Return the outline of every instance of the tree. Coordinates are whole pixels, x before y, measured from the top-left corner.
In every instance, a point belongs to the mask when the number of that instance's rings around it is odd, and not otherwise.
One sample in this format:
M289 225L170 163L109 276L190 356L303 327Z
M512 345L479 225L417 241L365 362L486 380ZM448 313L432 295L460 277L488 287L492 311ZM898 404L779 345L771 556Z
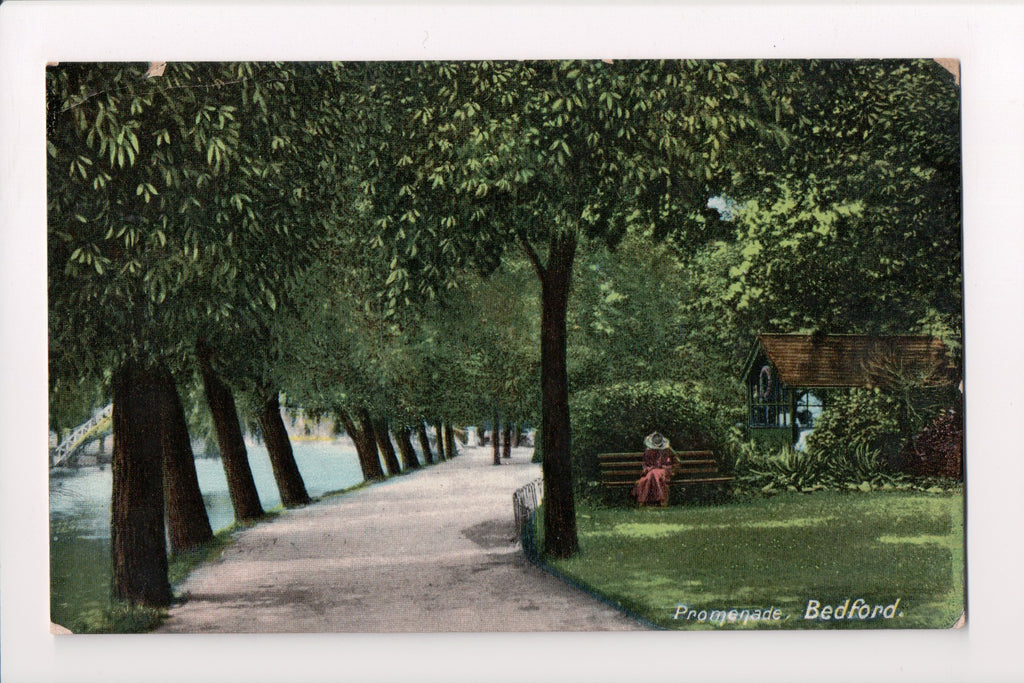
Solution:
M211 125L211 116L230 117L230 111L210 107L205 118L185 124L181 114L197 101L194 92L178 101L167 93L184 85L172 79L163 90L144 78L140 67L113 65L64 65L48 70L48 252L52 386L61 386L65 377L113 377L115 437L112 531L115 596L148 604L165 605L168 599L163 514L163 471L161 434L173 431L173 411L160 411L168 392L161 364L183 344L170 331L178 313L167 301L167 276L174 268L192 262L193 247L190 223L195 207L173 197L174 191L201 176L208 179L221 170L220 160L196 158L193 145L226 145L233 137L232 127ZM172 216L186 226L183 232L172 231ZM179 510L171 509L171 521L180 520ZM167 146L173 129L175 145Z
M168 537L171 553L175 554L198 547L212 540L213 534L198 481L186 418L173 376L166 368L160 367L157 373L162 402L160 420Z
M385 476L377 451L377 446L375 437L372 433L368 433L367 428L362 424L358 425L346 410L338 407L335 411L349 436L353 439L363 476L365 481L383 480Z
M931 61L866 60L853 62L786 62L775 65L776 75L786 74L794 109L793 138L784 167L766 170L761 190L733 201L735 217L703 258L718 273L702 285L704 305L710 316L743 340L742 354L759 331L809 331L886 334L914 332L936 334L958 348L962 316L962 283L960 189L959 91L949 74Z
M492 464L499 467L501 464L499 431L499 419L497 415L494 415L492 422Z
M417 469L421 466L417 458L411 439L412 429L409 427L401 427L396 434L396 440L399 446L402 460L402 465L405 470L410 470Z
M451 422L445 422L443 429L444 442L446 455L449 459L456 456L458 453L455 439L454 426Z
M236 519L241 522L249 521L261 518L264 513L249 464L236 406L231 390L218 375L213 366L213 351L201 340L197 346L197 354L207 400L214 423L221 458Z
M505 422L502 434L503 447L502 456L504 458L511 458L512 440L512 424L509 422Z
M434 422L435 441L439 456L439 460L450 460L454 455L450 449L451 444L445 440L444 427L441 422Z
M280 123L283 134L305 126L308 121L296 106L294 83L318 78L321 87L345 82L335 65L321 65L302 75L294 66L238 64L173 64L157 79L142 65L65 64L48 69L48 249L52 388L70 386L75 379L127 375L158 387L157 367L169 362L172 366L189 353L201 326L221 327L244 311L274 310L281 288L307 255L316 251L324 210L321 194L306 204L301 189L287 185L293 168L273 156L276 150L296 160L295 145L289 140L250 135L259 123ZM118 487L144 487L156 465L142 449L148 435L123 433L143 423L123 420L120 453L116 459L114 500L136 501L143 493ZM157 543L145 542L114 550L115 594L133 594L134 587L120 585L144 567L157 574L167 566ZM138 532L130 515L114 515L115 534L124 539ZM329 166L303 175L322 179L329 186L333 179ZM315 100L321 113L338 103L334 97ZM136 394L121 392L122 400L136 400ZM138 467L146 473L129 476Z
M385 401L388 387L398 371L389 354L393 331L385 329L372 307L360 300L359 293L365 284L358 286L348 278L358 279L362 274L355 268L346 268L347 259L341 258L353 252L335 247L337 252L324 258L304 276L300 285L303 304L292 311L284 328L285 339L279 372L285 392L292 400L309 410L335 414L356 446L364 480L384 479L385 475L380 456L385 456L389 473L396 473L401 469L393 450L387 454L386 432L381 433L379 420L390 408L391 400Z
M399 462L393 445L391 441L390 431L386 418L379 418L373 422L373 426L378 447L384 458L385 465L389 475L395 475L400 473L402 468Z
M114 443L112 469L114 482L111 506L111 549L113 560L113 592L115 598L160 608L169 605L172 597L167 571L167 554L164 529L163 450L160 443L162 399L164 395L157 370L134 360L129 360L120 366L113 379L113 413Z
M572 271L580 238L587 236L614 245L629 229L661 236L721 187L734 187L741 167L736 152L767 128L757 120L758 84L725 63L687 62L569 62L441 64L414 65L404 73L393 67L386 91L402 93L394 98L401 108L384 101L381 108L391 119L393 141L376 158L395 159L397 171L384 180L368 178L366 194L378 197L378 185L400 187L398 195L375 203L377 240L392 256L391 299L398 302L414 286L429 294L441 287L460 254L486 271L495 266L503 250L513 244L526 255L541 285L541 443L544 456L546 553L567 558L578 546L569 461L568 378L566 364L566 315Z
M702 343L687 344L686 335L692 331L692 321L684 320L680 304L689 294L688 271L672 237L656 243L644 236L632 234L625 237L612 251L598 245L583 245L584 265L577 268L573 276L576 283L568 314L569 347L568 354L570 385L574 393L592 388L623 382L672 380L687 381L704 374L705 364L693 362L692 351L701 349ZM707 330L700 329L701 340Z
M460 274L455 287L447 291L432 305L419 305L416 325L407 325L402 334L406 348L402 361L406 378L399 396L402 411L409 415L444 415L446 422L479 423L496 411L510 419L525 419L537 414L536 380L539 369L536 346L538 337L535 314L536 290L529 267L520 259L507 261L487 279L471 272ZM437 392L436 386L457 386L459 391Z
M284 351L283 313L298 306L299 279L334 239L330 227L337 211L337 191L340 181L331 140L342 136L345 119L338 104L349 84L343 67L333 64L275 66L278 77L269 82L269 95L259 93L258 84L236 104L239 114L260 124L242 130L237 148L237 185L222 189L224 201L245 212L238 216L216 215L217 222L234 223L238 232L259 234L266 225L276 241L272 248L256 239L235 238L234 262L210 264L214 274L224 273L233 286L217 288L213 278L209 297L217 297L224 308L222 314L200 321L200 336L206 349L216 352L223 388L230 384L253 403L250 407L260 422L282 500L288 506L301 505L309 500L279 413L274 412L281 383L279 368ZM228 479L240 487L246 479L247 460L241 457L240 441L236 441ZM212 410L219 417L218 432L241 432L230 410ZM252 501L252 491L232 498ZM318 154L308 153L315 146Z
M272 394L264 403L258 415L259 422L283 505L289 508L304 505L310 502L310 499L298 469L282 418L278 394Z
M434 461L432 452L430 446L429 439L425 425L421 420L416 426L416 430L423 455L426 464L433 464Z

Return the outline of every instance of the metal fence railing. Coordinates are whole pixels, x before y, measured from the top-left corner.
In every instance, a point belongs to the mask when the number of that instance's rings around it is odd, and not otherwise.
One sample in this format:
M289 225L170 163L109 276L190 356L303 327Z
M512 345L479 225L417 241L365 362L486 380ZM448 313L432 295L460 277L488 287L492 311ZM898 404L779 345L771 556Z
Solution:
M513 508L515 523L516 539L521 545L525 554L532 557L536 555L533 520L537 509L543 497L543 479L537 479L513 492Z

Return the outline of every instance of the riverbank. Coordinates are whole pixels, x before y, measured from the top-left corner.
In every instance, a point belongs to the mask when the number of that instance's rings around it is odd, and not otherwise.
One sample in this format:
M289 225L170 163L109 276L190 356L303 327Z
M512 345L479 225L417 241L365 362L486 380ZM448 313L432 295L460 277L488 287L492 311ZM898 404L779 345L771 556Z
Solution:
M528 563L513 540L512 491L540 476L540 466L530 462L532 449L513 449L512 459L495 468L489 448L461 447L458 458L281 514L277 519L238 532L219 558L199 567L177 588L182 602L172 607L158 632L173 633L585 631L644 629L641 624Z
M110 514L111 468L83 467L59 472L51 471L49 482L49 532L50 620L77 632L88 631L94 625L106 623L100 615L116 606L110 602ZM354 447L347 438L329 442L307 442L294 444L294 454L309 494L318 497L359 484L362 477ZM196 459L196 469L211 525L217 531L229 530L234 523L234 515L222 464L218 459ZM263 445L249 445L249 460L263 509L270 511L280 506L280 499L269 458Z

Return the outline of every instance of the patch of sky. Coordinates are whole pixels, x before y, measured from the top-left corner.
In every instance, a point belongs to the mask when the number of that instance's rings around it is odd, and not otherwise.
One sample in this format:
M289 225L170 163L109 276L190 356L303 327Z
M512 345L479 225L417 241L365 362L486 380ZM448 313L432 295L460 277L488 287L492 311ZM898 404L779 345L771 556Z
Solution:
M742 208L736 201L723 195L717 195L708 199L707 207L718 211L722 220L728 222L734 220L738 211Z

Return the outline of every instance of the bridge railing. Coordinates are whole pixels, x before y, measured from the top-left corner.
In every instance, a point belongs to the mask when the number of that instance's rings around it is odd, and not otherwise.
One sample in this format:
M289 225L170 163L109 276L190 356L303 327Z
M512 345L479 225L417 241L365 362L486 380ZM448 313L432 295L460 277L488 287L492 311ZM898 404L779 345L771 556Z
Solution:
M57 467L71 459L92 433L104 422L111 419L113 404L109 404L91 418L74 429L53 451L51 457L51 467Z
M534 518L539 505L543 497L543 479L537 479L513 492L513 508L515 523L516 540L520 543L525 554L529 557L535 557L537 553L534 531Z

